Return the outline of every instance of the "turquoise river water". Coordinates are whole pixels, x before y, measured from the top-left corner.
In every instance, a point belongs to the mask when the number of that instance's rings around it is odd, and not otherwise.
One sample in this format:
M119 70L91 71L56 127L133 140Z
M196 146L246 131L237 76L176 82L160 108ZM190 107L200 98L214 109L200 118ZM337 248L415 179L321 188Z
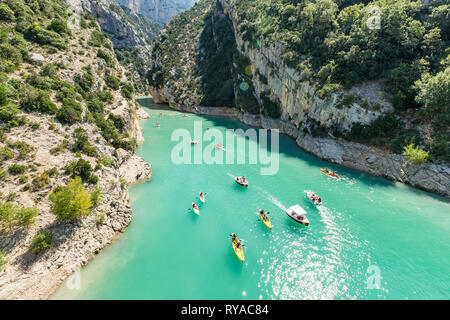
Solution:
M131 187L133 221L125 233L81 270L79 289L63 284L52 298L57 299L450 299L450 205L447 200L413 188L324 162L300 150L292 139L280 135L279 170L276 175L260 175L260 164L174 164L170 156L178 141L171 141L171 133L180 127L194 133L194 121L202 121L203 128L221 129L249 128L231 119L188 115L167 110L147 110L153 118L141 121L146 142L138 148L138 153L153 166L152 181ZM285 214L284 209L298 203L307 211L310 222L308 227L299 226ZM241 263L234 254L229 236L232 231L245 241L245 263ZM200 216L196 216L189 209L200 190L206 192L206 203L200 206ZM260 207L269 211L274 230L266 229L255 213ZM313 190L325 200L323 207L314 207L305 197L304 190ZM328 167L338 171L343 178L336 180L321 173L319 168ZM236 184L231 177L244 174L250 182L250 187L245 189ZM207 142L189 148L207 148Z

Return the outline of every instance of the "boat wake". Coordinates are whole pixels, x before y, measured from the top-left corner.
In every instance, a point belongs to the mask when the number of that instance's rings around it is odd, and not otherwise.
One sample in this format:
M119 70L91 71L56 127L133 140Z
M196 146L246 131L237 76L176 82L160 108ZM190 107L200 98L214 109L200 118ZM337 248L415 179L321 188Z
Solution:
M342 223L341 214L337 212L333 212L325 206L317 206L320 222L316 220L313 226L315 228L314 233L307 232L311 229L301 229L304 231L294 233L287 231L273 243L277 243L276 247L279 247L279 242L283 243L281 250L286 259L281 265L276 258L271 261L268 269L262 271L259 286L264 288L268 298L283 299L331 299L342 298L351 299L354 293L348 291L349 283L353 281L354 270L349 271L346 267L348 258L347 254L350 249L359 248L361 252L358 256L362 263L367 258L361 246ZM275 204L284 207L276 198L267 193L269 199ZM311 217L318 213L311 213ZM286 283L292 284L287 287ZM351 259L356 259L353 255Z
M235 176L230 173L227 173L228 176L234 179L235 179Z
M288 210L287 209L278 199L266 191L261 188L257 187L266 195L266 197L269 201L280 209L284 211Z

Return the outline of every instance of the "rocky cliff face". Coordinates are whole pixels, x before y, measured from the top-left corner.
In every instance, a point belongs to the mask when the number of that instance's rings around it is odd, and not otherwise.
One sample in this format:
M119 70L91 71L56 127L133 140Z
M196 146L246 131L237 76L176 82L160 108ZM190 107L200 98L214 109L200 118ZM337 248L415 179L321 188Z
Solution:
M308 77L286 65L283 61L284 52L280 44L262 39L254 43L247 42L239 32L231 0L220 0L221 7L214 9L212 26L205 17L205 27L198 30L199 35L190 35L183 38L185 44L181 47L183 63L166 62L163 50L157 51L154 57L156 65L150 79L150 90L155 102L167 103L175 109L206 114L234 115L247 124L272 129L277 129L295 139L300 147L326 160L373 174L413 185L420 188L450 197L450 172L447 165L426 164L420 165L409 164L404 157L387 151L328 136L319 136L310 134L318 127L322 127L340 132L348 132L354 124L369 124L393 109L390 101L383 91L383 81L363 83L346 91L340 91L324 97L319 95ZM206 33L209 27L214 29L214 17L219 17L224 14L232 23L236 49L235 57L247 57L243 59L233 59L234 69L243 69L233 78L236 98L236 112L230 112L228 108L223 108L224 112L202 106L202 98L205 92L205 86L202 82L201 62L205 59L205 50L202 46L200 34ZM253 91L245 109L241 107L239 95ZM267 103L278 110L277 116L270 117L265 110ZM200 5L209 10L208 1L203 1ZM195 53L188 49L191 44L195 44ZM349 102L343 100L350 95L355 98ZM163 37L171 36L169 30ZM215 47L220 47L220 43L216 43ZM248 112L249 108L257 111Z
M315 89L308 79L298 71L286 65L283 60L284 51L281 44L263 39L255 43L245 42L234 17L233 8L227 0L221 1L225 14L232 20L234 27L234 32L238 50L250 59L250 66L253 74L252 83L255 89L255 94L258 99L263 94L279 106L281 113L280 120L291 121L299 128L307 121L312 119L328 128L333 127L342 131L349 131L354 123L369 124L386 112L392 111L392 105L384 96L382 82L373 82L354 87L350 90L334 93L327 97L319 97ZM350 94L357 96L356 100L347 105L342 104L344 97ZM363 107L361 101L367 101L367 105ZM376 111L372 106L377 106Z
M126 7L118 5L116 1L112 0L67 0L66 2L77 11L91 14L98 22L102 31L109 37L113 44L114 48L117 52L125 52L125 55L132 56L133 61L127 65L128 70L133 72L136 86L140 89L145 87L140 84L144 82L145 74L145 65L149 64L150 60L150 54L153 41L161 29L160 25L148 19L137 11L130 10Z
M124 5L130 8L133 12L142 14L149 19L162 25L164 25L169 19L194 5L197 0L116 0L117 3Z

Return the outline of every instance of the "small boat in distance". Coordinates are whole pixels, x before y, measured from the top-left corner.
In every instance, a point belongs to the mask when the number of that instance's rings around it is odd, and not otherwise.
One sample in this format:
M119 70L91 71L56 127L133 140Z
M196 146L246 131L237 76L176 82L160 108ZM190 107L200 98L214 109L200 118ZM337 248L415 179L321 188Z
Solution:
M304 191L306 195L312 204L316 205L320 205L322 204L322 200L321 197L317 196L313 191Z
M335 173L337 172L333 171L329 170L331 169L320 169L320 171L327 175L332 177L335 178L339 178L339 175Z
M235 253L239 260L243 263L245 259L244 256L243 250L243 246L241 242L234 233L231 235L232 241L232 246Z
M306 212L303 208L298 205L294 205L286 210L287 215L293 220L298 223L302 225L307 226L309 225L309 221L306 216L307 213Z
M199 215L200 211L199 213L199 209L198 206L194 203L192 203L192 209L196 215Z
M191 144L195 145L199 143L198 142L197 140L193 140L192 139Z
M223 145L221 144L215 144L215 146L217 149L224 150L225 149Z
M160 123L155 123L157 124L154 126L159 127L161 126Z
M240 185L244 187L248 187L249 186L249 182L246 180L244 176L240 176L242 177L234 177L235 181Z
M200 192L199 194L199 198L202 203L205 203L205 196L203 192Z

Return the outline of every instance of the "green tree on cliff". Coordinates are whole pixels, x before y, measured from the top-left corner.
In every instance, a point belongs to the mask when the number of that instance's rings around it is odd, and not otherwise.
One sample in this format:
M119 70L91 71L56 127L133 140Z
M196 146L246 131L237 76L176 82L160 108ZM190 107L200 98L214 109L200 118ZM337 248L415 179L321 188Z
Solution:
M75 177L74 179L70 179L67 186L60 186L56 188L49 197L51 203L51 209L59 220L74 220L80 217L80 216L89 214L92 206L91 198L84 188L80 177Z

